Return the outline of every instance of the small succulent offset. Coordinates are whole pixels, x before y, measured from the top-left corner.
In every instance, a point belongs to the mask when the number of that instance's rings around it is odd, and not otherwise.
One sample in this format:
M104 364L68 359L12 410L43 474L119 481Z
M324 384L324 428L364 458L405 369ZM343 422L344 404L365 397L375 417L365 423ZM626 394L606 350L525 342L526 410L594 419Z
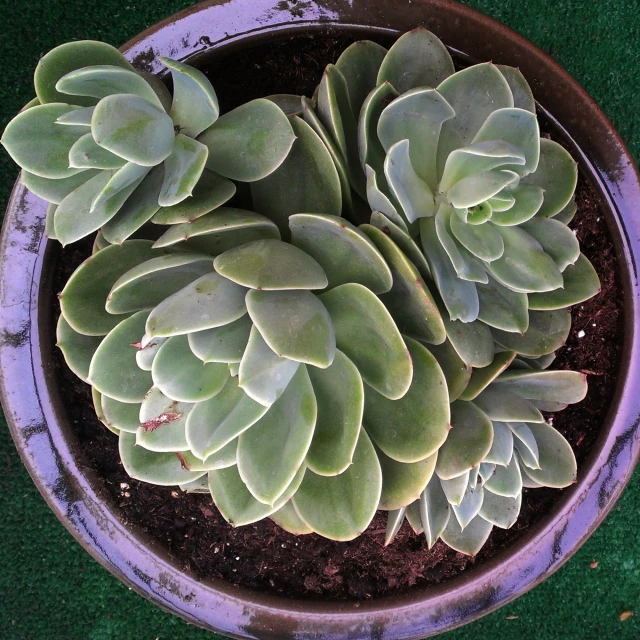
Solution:
M510 528L519 516L523 488L569 486L576 478L576 460L568 443L543 415L584 399L588 387L583 373L548 369L571 330L569 307L598 293L599 279L567 225L575 213L576 164L561 146L540 136L532 93L519 70L487 63L456 71L447 49L433 34L419 28L401 37L388 51L373 42L355 42L328 68L313 98L281 95L253 101L219 118L214 91L200 71L163 58L173 75L173 100L159 79L135 72L116 50L99 43L65 45L44 57L35 75L39 106L28 107L8 126L2 141L22 168L25 185L52 203L49 232L65 244L99 229L93 255L75 271L61 294L58 342L71 369L91 386L98 418L119 436L121 458L128 473L138 480L210 493L224 517L236 527L269 517L288 531L350 541L364 531L378 509L388 511L387 544L392 541L405 519L433 545L439 539L462 553L477 554L494 527ZM243 193L245 210L225 205L236 192L235 181L252 183ZM81 59L95 66L76 68L81 47L94 53ZM171 226L149 232L147 222ZM36 135L47 140L39 149L32 143ZM144 118L132 114L144 102Z
M285 159L295 138L285 114L271 100L255 100L220 117L217 97L211 83L201 71L168 58L159 59L172 72L173 96L159 77L135 70L118 50L99 41L70 42L54 49L42 58L33 77L37 97L7 125L1 142L22 170L22 182L33 192L52 204L47 219L47 234L65 245L99 230L103 242L119 244L150 222L165 225L192 221L225 203L237 192L233 180L248 182L266 177Z

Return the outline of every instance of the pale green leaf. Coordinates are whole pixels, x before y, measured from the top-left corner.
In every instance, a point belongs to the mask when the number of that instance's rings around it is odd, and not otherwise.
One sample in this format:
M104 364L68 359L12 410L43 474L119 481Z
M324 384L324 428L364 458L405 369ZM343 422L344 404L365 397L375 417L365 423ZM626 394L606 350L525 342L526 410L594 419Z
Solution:
M170 156L165 161L164 181L159 196L158 202L161 207L170 207L179 203L191 196L203 172L208 153L208 148L199 142L179 133L175 138L174 146Z
M249 315L245 314L237 320L215 328L194 332L188 334L189 345L194 354L204 362L214 362L239 363L246 348L253 323Z
M544 422L542 414L528 401L516 393L503 387L496 387L491 385L473 399L473 403L478 407L492 420L508 422L514 421Z
M515 498L522 492L522 480L519 465L516 456L512 456L510 463L505 467L497 466L494 473L484 484L485 489L497 495L508 497Z
M136 431L136 444L151 451L160 452L185 452L190 449L185 434L186 419L194 405L190 403L184 403L168 397L158 387L152 387L145 396L140 406L139 413L139 425Z
M418 503L421 528L425 535L427 542L428 548L431 549L446 527L451 515L451 507L443 490L440 479L434 474L429 483L421 495ZM409 507L406 513L410 513L411 507Z
M536 357L552 353L564 345L568 337L571 325L571 314L564 309L553 311L529 311L529 326L523 335L506 332L493 328L492 333L497 343L507 349L513 350L525 356Z
M128 433L136 433L140 423L139 417L141 404L135 403L123 403L113 399L105 395L101 395L101 401L102 409L105 421L109 426Z
M474 369L468 384L464 391L460 396L460 399L468 401L473 400L501 374L512 362L516 354L512 351L505 351L500 353L495 354L492 362L487 366Z
M535 114L535 101L531 90L525 78L518 68L502 65L496 65L499 70L505 78L512 92L514 101L514 108L523 109Z
M60 315L57 325L56 336L56 346L61 349L66 363L69 367L83 382L87 382L89 371L89 366L92 358L103 338L100 336L89 336L79 333L72 328L63 315Z
M493 277L489 276L487 283L480 283L476 284L480 305L478 319L489 326L509 332L523 333L527 330L529 322L528 305L528 294L514 291L496 281Z
M274 513L269 516L276 524L289 533L296 535L303 535L313 533L313 531L298 515L291 500Z
M511 528L516 522L520 512L522 500L522 496L521 492L516 498L511 498L497 495L489 491L485 491L483 503L479 513L481 518L495 526L505 529Z
M386 510L394 510L406 506L419 499L424 490L434 474L437 453L432 455L425 459L414 463L400 463L387 456L382 451L377 451L378 457L382 471L382 489L380 500L379 509Z
M537 186L521 183L515 188L501 192L499 196L506 194L514 198L514 204L508 209L504 211L494 211L491 219L494 224L501 226L511 226L518 225L534 217L542 205L544 200L544 190Z
M69 151L68 163L69 167L87 169L116 169L120 168L126 164L126 161L96 144L91 133L87 133L78 139L72 146Z
M439 345L425 345L436 359L445 376L447 384L450 403L458 399L467 386L472 374L472 367L466 364L458 354L448 338L445 342Z
M21 182L32 192L39 197L51 203L60 204L65 197L84 183L98 174L98 170L85 170L75 174L67 178L56 179L44 178L23 170L20 175Z
M577 466L575 457L570 445L558 431L546 423L538 424L530 423L529 427L533 433L539 449L539 457L540 469L533 469L527 468L527 473L530 478L544 486L555 488L564 488L575 482L577 473Z
M535 371L509 371L504 372L494 383L496 387L510 390L529 400L551 401L566 404L578 403L586 397L587 389L586 375L575 371L560 370L556 371L549 370Z

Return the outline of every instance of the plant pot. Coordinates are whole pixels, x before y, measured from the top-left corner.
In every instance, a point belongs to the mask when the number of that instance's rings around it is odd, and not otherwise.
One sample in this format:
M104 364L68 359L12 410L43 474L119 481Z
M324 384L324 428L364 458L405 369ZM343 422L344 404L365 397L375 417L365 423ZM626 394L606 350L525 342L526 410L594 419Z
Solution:
M162 67L156 58L164 54L205 67L211 59L300 34L314 33L317 38L341 36L392 40L397 34L422 24L437 34L461 59L488 60L518 66L530 82L543 114L568 146L606 208L606 222L617 252L624 297L625 320L622 362L615 396L589 460L579 469L579 482L566 491L551 511L508 549L492 559L440 585L378 600L336 603L286 599L235 587L221 580L201 581L177 568L173 559L138 530L124 524L96 476L83 465L83 454L61 400L61 384L54 371L53 272L61 248L44 237L45 204L17 183L10 201L1 242L0 281L0 367L2 400L14 439L29 472L53 511L85 549L123 582L162 607L195 624L238 638L423 638L471 621L514 599L550 575L572 555L605 517L627 482L640 454L640 398L632 391L640 387L640 294L635 266L640 260L640 224L635 213L640 203L640 180L628 151L607 119L583 90L557 64L523 38L486 16L447 0L416 0L401 7L380 0L348 3L338 0L280 3L276 9L267 0L215 0L191 8L146 31L122 48L136 67L156 73Z

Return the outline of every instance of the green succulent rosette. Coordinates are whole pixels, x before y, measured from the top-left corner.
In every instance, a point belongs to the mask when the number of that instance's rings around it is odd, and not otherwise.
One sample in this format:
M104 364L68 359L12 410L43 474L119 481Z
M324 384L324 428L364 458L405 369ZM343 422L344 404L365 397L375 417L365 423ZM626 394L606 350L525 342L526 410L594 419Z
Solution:
M284 112L268 99L255 100L221 116L214 87L200 70L168 58L159 58L172 74L173 94L157 76L135 70L117 49L97 41L70 42L54 49L40 60L34 76L36 96L6 127L1 142L22 171L22 182L34 193L51 203L47 220L47 235L66 245L99 230L103 243L120 244L135 233L145 235L143 227L149 223L164 225L194 220L229 201L237 191L234 181L249 182L265 178L286 159L296 136Z
M24 184L51 203L48 232L65 244L97 231L93 255L75 271L61 295L58 343L70 368L92 388L97 416L118 436L123 467L135 479L210 494L224 517L236 527L268 517L290 532L350 541L366 529L377 509L389 512L387 540L390 544L405 519L432 545L439 539L462 553L477 554L494 526L509 528L519 516L523 487L566 487L576 479L576 461L568 443L543 415L582 400L587 390L583 374L548 369L571 330L569 307L598 293L599 280L567 225L575 212L576 164L561 146L540 136L532 93L518 70L484 63L456 72L448 51L434 35L420 28L401 37L389 50L371 42L354 43L326 71L313 99L283 94L254 101L220 117L213 88L199 71L163 58L173 77L173 97L156 77L135 72L117 50L97 42L65 44L44 57L36 72L37 101L8 124L2 143L22 168ZM251 183L232 204L237 182Z

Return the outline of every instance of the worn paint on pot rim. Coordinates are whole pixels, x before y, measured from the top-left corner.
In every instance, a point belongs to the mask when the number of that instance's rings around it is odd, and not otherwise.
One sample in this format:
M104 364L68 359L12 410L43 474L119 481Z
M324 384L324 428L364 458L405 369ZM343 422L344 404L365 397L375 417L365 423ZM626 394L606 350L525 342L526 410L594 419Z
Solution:
M640 179L627 149L608 120L582 88L549 57L519 35L481 13L448 0L414 0L410 4L375 0L316 0L297 3L268 0L214 0L190 8L154 26L121 48L140 69L159 71L158 55L193 61L204 55L216 56L308 31L334 36L392 37L421 24L436 33L448 46L479 61L490 60L519 67L529 81L540 106L569 143L582 171L599 193L607 210L606 219L618 256L624 296L625 332L621 367L615 396L589 460L579 471L579 482L567 490L551 512L504 552L440 585L414 589L403 595L356 603L288 599L235 587L221 580L201 581L174 566L168 554L135 528L121 524L97 478L81 465L82 455L61 402L52 361L54 337L50 300L54 262L60 247L44 238L45 204L17 183L10 201L0 243L0 394L14 440L33 479L54 513L89 553L127 585L165 609L197 625L237 638L278 639L354 639L399 640L428 637L469 622L522 595L560 567L581 545L606 516L629 479L640 454L640 294L637 269L640 262Z

